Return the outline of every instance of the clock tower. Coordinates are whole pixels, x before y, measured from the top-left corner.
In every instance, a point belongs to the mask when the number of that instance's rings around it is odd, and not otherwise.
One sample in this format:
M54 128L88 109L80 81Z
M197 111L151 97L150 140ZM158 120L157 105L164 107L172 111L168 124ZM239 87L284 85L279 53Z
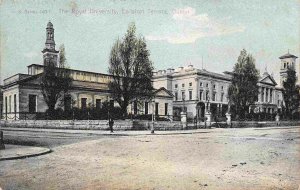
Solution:
M49 21L47 25L46 32L46 38L45 47L42 52L43 54L44 65L46 66L50 64L53 64L54 66L58 66L58 53L60 52L55 50L54 32L53 24Z
M280 85L283 86L283 82L285 79L286 81L287 75L288 68L290 68L294 70L296 70L296 60L298 57L294 55L293 55L288 52L288 53L278 58L281 60L280 77Z

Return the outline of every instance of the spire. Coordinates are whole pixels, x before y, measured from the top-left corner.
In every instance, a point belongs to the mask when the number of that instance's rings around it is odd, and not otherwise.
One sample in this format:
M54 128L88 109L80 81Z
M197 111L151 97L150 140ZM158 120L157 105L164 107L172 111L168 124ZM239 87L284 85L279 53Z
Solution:
M53 24L52 24L50 20L47 24L46 31L46 39L45 46L42 52L43 54L44 65L55 64L53 65L57 66L58 60L58 53L60 52L55 50L54 32Z
M55 51L55 46L54 35L54 31L53 24L49 21L46 28L46 36L45 49L47 49L51 51Z

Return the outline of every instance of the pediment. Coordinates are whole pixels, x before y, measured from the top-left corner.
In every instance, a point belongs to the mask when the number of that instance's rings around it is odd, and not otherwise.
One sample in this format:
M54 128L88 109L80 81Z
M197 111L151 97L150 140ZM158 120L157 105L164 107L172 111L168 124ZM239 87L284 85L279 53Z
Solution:
M270 76L267 76L263 78L258 82L263 83L275 86L277 85L276 81Z
M173 94L169 91L164 88L161 88L157 90L156 89L155 96L157 96L172 97L173 97Z

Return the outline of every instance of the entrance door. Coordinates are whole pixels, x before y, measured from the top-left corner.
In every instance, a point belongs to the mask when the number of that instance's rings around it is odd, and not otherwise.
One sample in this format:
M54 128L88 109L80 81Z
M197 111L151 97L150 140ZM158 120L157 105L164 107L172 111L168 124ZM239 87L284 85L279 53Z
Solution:
M204 118L205 110L205 104L203 102L199 102L196 107L197 112L197 116L198 120L202 120Z

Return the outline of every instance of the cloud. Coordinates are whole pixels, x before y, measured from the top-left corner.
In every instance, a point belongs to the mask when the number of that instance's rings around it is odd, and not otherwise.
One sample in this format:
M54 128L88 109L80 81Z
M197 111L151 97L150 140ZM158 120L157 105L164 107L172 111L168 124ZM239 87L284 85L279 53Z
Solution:
M196 9L189 7L181 9L176 9L173 13L172 18L176 23L179 28L179 32L176 32L165 35L150 35L146 36L146 39L152 41L166 41L173 44L181 44L194 43L197 39L216 36L226 35L239 32L243 32L246 27L239 25L232 26L234 25L229 24L230 18L223 18L219 20L209 17L208 14L196 14Z

